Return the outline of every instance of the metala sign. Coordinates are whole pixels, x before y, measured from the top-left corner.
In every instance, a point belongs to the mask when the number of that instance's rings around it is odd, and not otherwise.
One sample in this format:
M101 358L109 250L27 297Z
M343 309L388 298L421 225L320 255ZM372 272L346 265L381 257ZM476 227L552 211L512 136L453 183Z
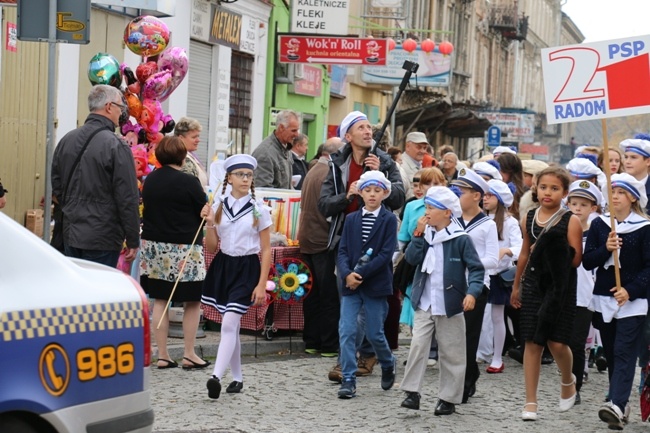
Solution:
M541 51L546 101L547 120L551 124L650 113L650 35L593 43L546 48Z
M328 35L348 35L349 0L292 0L291 14L291 33L327 34Z
M240 47L242 27L242 15L234 13L230 11L213 4L211 25L209 35L209 41L235 49L239 49Z

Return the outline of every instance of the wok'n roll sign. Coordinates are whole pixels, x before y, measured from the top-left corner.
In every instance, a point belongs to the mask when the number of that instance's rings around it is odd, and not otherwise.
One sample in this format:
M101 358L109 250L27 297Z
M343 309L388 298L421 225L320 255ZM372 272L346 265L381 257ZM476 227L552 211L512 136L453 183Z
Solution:
M641 114L650 112L650 35L594 43L546 48L541 51L548 123L552 124Z

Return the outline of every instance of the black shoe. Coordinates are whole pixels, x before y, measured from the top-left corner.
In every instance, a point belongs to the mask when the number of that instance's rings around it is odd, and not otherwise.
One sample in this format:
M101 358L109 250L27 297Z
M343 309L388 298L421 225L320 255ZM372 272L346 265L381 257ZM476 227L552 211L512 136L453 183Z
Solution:
M206 386L207 386L209 398L216 399L218 399L220 395L221 389L221 385L219 379L214 376L208 380Z
M603 372L607 370L607 361L605 357L604 356L600 356L595 359L595 362L598 372Z
M396 364L396 360L394 357L391 367L386 369L382 368L381 386L383 390L389 390L393 386L395 379Z
M229 385L226 390L226 393L240 393L240 392L243 388L243 382L234 381L229 384Z
M443 415L449 415L455 412L455 405L452 403L447 402L441 399L440 399L437 404L434 413L434 415L438 416Z
M575 405L579 405L581 403L581 399L580 394L578 391L576 394L576 398L574 404Z
M421 397L419 393L415 392L410 392L406 391L406 397L401 404L401 407L403 407L415 410L419 410L420 408L420 399Z
M521 364L523 364L523 352L520 347L516 347L518 348L513 348L508 351L508 356Z

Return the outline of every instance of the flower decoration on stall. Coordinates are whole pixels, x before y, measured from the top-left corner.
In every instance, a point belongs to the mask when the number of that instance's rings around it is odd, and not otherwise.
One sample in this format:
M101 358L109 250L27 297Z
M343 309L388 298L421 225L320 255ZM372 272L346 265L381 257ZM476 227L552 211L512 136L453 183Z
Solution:
M285 303L298 303L303 301L308 295L312 286L312 277L310 269L302 260L295 258L288 258L276 263L270 274L269 279L274 282L275 286L273 293L274 300Z

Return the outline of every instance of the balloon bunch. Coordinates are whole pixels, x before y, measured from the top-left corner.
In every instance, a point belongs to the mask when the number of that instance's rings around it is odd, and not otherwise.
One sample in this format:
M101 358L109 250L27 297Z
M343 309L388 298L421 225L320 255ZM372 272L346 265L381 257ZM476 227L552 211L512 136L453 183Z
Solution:
M139 143L146 144L149 152L149 162L153 159L152 155L156 145L165 134L173 131L175 123L172 117L163 113L161 103L167 99L185 78L188 70L188 59L185 49L178 47L168 47L170 34L167 24L152 16L139 16L128 23L125 29L123 39L127 47L134 53L142 57L142 63L136 67L135 72L126 64L120 64L111 54L99 53L91 59L88 68L88 78L92 84L107 84L118 88L123 92L129 114L135 121L130 119L121 125L121 131L131 146Z

